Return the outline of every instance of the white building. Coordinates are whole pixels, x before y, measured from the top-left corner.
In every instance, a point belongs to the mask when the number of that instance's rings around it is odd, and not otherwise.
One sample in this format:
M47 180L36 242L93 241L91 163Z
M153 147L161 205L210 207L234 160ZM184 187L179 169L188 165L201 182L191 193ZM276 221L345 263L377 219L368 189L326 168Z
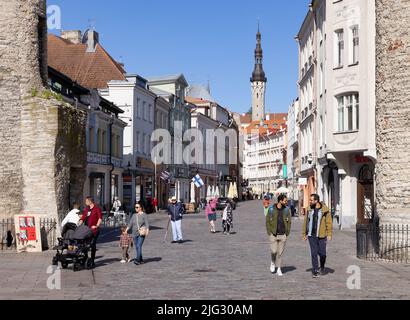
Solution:
M244 162L244 179L249 181L249 187L252 188L253 193L259 195L263 193L274 193L280 186L284 185L286 178L286 174L284 157L286 153L287 130L285 125L275 129L270 126L266 123L261 127L257 126L248 130L245 139Z
M218 186L220 191L220 195L224 197L228 195L229 187L231 182L238 182L239 178L238 159L238 132L236 126L233 125L234 121L230 112L215 102L211 96L211 100L204 99L210 96L209 92L203 95L197 93L204 90L191 90L187 91L194 96L187 97L186 100L194 106L191 115L191 122L192 128L196 128L200 130L204 139L204 159L206 163L191 166L191 176L199 173L205 182L205 186L198 195L202 199L209 197L206 193L209 186L214 187ZM214 131L219 129L226 133L229 130L235 130L235 136L225 135L231 140L227 140L214 142L208 141L207 131ZM214 153L213 164L207 163L206 158L210 153ZM218 163L218 157L223 157L225 163ZM233 157L235 158L235 163L230 163Z
M128 210L132 209L134 204L139 201L146 201L153 196L154 170L154 165L151 160L151 151L152 149L151 136L154 129L154 106L156 95L147 89L147 80L137 75L126 75L125 81L117 80L108 83L108 89L100 90L102 96L119 106L124 112L121 118L129 124L124 131L124 141L123 145L124 157L123 163L125 171L124 182L124 192L123 196L124 204Z
M299 127L298 123L299 107L299 99L296 99L289 107L287 127L288 129L287 139L288 137L287 146L287 158L288 188L291 190L290 197L298 203L299 197L299 190L298 185L300 173L299 161Z
M317 27L318 33L318 66L323 75L319 75L318 84L319 121L318 126L318 163L321 174L319 186L319 192L330 205L338 216L341 228L352 228L358 223L367 223L373 218L374 206L374 174L377 157L376 152L375 123L375 39L376 35L375 20L375 1L361 0L345 0L341 2L320 1L316 3L320 23Z
M315 132L317 113L317 107L314 95L314 87L316 79L315 56L315 17L313 11L309 10L307 15L296 38L299 45L299 79L298 84L299 92L300 112L298 118L300 132L299 139L300 171L300 177L307 183L302 186L303 190L303 196L299 204L299 209L307 208L309 204L309 197L312 193L316 193L317 187L317 181L316 166L314 162L314 157L316 153L316 132Z
M313 168L313 183L309 187L316 191L330 207L341 228L352 228L358 223L367 223L372 219L374 210L374 170L376 160L375 131L375 1L359 0L350 0L336 1L316 0L311 3L308 15L298 36L300 48L300 69L301 137L300 142L302 174Z

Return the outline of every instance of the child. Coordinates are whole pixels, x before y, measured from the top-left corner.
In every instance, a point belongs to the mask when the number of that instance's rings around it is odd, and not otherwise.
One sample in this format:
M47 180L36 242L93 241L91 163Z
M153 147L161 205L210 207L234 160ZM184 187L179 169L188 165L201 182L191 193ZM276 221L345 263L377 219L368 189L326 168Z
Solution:
M130 246L133 246L132 238L131 235L128 234L126 226L122 226L121 229L120 245L119 245L122 250L123 258L121 261L121 263L125 263L130 262L128 251Z
M227 235L232 233L233 225L233 211L232 206L230 202L228 202L226 208L224 209L223 216L223 234Z

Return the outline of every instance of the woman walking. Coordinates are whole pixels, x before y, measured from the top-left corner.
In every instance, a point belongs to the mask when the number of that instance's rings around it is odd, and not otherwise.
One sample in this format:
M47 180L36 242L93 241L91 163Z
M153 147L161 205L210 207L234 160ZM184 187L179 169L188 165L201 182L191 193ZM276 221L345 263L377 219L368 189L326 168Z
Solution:
M146 238L149 234L149 224L147 215L144 211L142 204L137 204L135 207L137 213L132 216L130 221L126 232L131 231L133 236L136 250L136 256L134 264L139 265L144 264L142 256L142 246Z
M209 222L210 230L211 233L216 233L215 227L215 223L217 219L216 208L216 203L215 199L211 200L210 199L209 203L206 208L206 214Z

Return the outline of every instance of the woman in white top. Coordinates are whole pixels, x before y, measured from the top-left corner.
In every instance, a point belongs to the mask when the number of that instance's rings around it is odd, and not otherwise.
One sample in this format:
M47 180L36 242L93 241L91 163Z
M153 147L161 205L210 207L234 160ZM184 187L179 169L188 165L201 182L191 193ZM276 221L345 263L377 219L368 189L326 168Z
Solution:
M78 204L74 204L74 209L69 212L62 222L62 227L63 229L65 225L69 223L74 224L78 226L80 219L80 213L81 215L80 209L79 211L80 205Z

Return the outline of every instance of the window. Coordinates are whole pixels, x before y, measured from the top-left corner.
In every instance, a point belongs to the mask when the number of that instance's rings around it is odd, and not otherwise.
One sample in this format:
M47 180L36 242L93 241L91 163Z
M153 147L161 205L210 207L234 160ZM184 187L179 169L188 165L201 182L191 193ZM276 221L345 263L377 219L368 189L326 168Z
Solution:
M143 105L142 112L142 116L144 120L148 120L146 118L146 103L144 100Z
M152 123L152 105L149 105L148 107L148 111L147 120Z
M343 63L344 45L344 32L343 30L339 30L335 32L336 34L336 39L337 43L336 48L336 66L339 67L343 67Z
M90 152L94 152L95 150L95 135L94 128L89 128L89 140L88 151Z
M98 129L97 134L97 153L101 154L102 152L102 130L100 129Z
M107 134L105 130L103 130L102 133L102 152L100 153L104 154L107 154Z
M141 107L140 99L137 99L137 111L136 111L138 118L141 118L141 110L142 112Z
M344 95L337 98L338 104L338 132L349 132L359 130L359 94L350 94L348 95Z
M353 40L352 48L353 52L352 53L352 60L353 64L357 64L359 61L359 31L358 26L354 26L352 29L352 42Z
M138 131L136 134L136 149L137 153L140 153L140 134Z

